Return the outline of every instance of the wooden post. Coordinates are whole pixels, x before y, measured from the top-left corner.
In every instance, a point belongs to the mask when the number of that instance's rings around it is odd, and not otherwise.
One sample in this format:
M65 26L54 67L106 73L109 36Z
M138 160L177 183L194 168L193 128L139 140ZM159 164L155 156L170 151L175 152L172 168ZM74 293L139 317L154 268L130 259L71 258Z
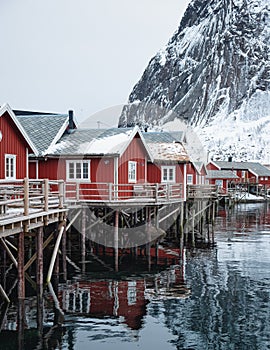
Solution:
M43 295L43 227L39 227L37 231L36 243L37 259L36 280L37 278L37 328L40 334L42 334L43 330L43 314L44 310Z
M191 238L192 247L195 247L195 209L192 209L192 233L191 231L192 235L192 240Z
M62 239L62 260L63 278L64 282L68 281L67 280L67 232L66 227L65 225Z
M62 209L64 207L65 197L65 192L64 188L65 186L64 181L60 180L59 185L59 209Z
M151 225L151 208L147 207L145 208L146 212L146 229L147 241L146 248L148 263L148 271L152 270L151 269L151 229L150 231Z
M23 331L25 327L25 303L24 305L25 299L25 281L24 260L24 253L25 255L24 246L24 231L21 231L18 236L18 289L18 316L17 314L18 320L17 318L18 324L18 329L19 333L23 334Z
M117 209L115 212L114 235L114 254L115 266L115 270L117 273L119 269L118 252L118 247L119 229L119 212Z
M48 211L49 209L49 183L48 179L45 179L44 182L44 211Z
M179 233L180 251L180 260L182 263L183 257L184 239L184 230L183 226L184 216L184 204L182 201L180 208L180 216L179 225L180 225L179 229Z
M24 181L24 216L28 216L29 214L29 182L28 178L25 178Z
M214 232L215 216L215 202L213 201L212 217L212 244L214 244Z
M86 252L86 208L83 208L82 211L81 232L81 238L82 262L82 271L84 274L85 270Z

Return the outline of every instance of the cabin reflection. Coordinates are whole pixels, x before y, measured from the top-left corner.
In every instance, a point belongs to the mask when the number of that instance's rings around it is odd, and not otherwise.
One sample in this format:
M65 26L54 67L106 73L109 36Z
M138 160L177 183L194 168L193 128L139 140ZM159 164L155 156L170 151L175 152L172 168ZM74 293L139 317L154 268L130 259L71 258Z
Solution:
M183 272L183 267L175 266L158 274L141 278L126 280L106 280L81 281L65 286L60 292L59 299L62 305L63 310L68 314L73 314L97 318L116 317L124 319L124 323L132 330L138 330L142 328L144 316L147 314L147 304L154 299L159 298L184 298L190 296L190 289L185 286Z

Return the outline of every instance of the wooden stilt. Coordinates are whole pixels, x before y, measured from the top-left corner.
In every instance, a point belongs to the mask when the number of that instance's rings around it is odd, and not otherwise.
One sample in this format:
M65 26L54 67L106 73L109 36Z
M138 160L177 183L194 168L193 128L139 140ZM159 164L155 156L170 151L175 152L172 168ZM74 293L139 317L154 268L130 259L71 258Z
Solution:
M184 217L184 203L181 203L180 208L179 228L179 232L180 254L180 260L182 263L183 257L184 239L184 229L183 225Z
M24 260L25 253L24 246L24 236L25 232L21 231L18 236L18 266L17 264L18 272L18 309L17 320L19 336L18 343L19 348L23 343L23 334L25 326L25 281Z
M82 209L81 234L81 245L82 263L82 271L84 274L85 270L86 252L86 209L84 208Z
M195 247L195 209L192 209L192 228L191 235L192 233L191 241L192 247Z
M63 281L66 282L67 280L67 252L66 248L67 244L67 231L65 226L62 238L62 263L63 277Z
M42 334L43 330L43 315L44 311L43 294L43 227L39 227L37 231L36 245L37 257L37 267L36 271L37 287L37 328L40 334Z
M119 242L118 244L119 234L119 212L117 209L115 212L114 233L114 255L115 271L118 272L119 268L119 257L118 250Z
M146 250L148 265L148 271L151 271L151 229L150 231L151 225L151 221L150 208L148 207L145 208L146 227L147 242L146 246Z

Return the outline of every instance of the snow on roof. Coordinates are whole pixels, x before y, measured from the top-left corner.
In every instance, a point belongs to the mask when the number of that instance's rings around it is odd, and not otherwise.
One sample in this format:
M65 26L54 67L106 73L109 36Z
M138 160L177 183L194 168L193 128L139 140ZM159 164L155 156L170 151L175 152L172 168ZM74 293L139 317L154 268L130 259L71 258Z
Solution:
M173 142L175 143L148 143L148 146L153 156L154 161L158 162L161 161L184 162L188 162L189 161L189 157L185 149L181 143L177 143Z
M113 128L108 130L100 129L78 129L74 130L71 134L64 135L57 144L47 150L47 154L54 155L120 155L123 151L128 143L130 142L131 138L134 133L134 128Z

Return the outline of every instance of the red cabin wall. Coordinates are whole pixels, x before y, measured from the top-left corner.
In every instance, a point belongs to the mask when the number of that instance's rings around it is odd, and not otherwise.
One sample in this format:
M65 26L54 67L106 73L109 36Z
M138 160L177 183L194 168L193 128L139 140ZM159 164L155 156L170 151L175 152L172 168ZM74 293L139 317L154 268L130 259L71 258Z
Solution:
M193 164L192 163L188 163L187 166L187 175L193 175L193 183L191 184L195 185L196 183L197 176L197 172Z
M122 156L119 160L118 169L118 184L128 184L128 161L137 161L137 183L144 183L147 181L146 176L146 169L147 165L145 161L146 157L146 151L142 142L138 134L132 141Z
M29 146L22 135L10 116L8 112L5 112L0 118L0 128L2 135L2 139L0 143L0 156L1 160L0 171L0 178L3 179L5 178L5 154L9 154L16 155L16 178L19 179L26 177L27 173L26 162L27 158L27 154L26 149Z
M219 168L211 162L209 163L208 163L206 167L208 171L209 170L219 170Z

